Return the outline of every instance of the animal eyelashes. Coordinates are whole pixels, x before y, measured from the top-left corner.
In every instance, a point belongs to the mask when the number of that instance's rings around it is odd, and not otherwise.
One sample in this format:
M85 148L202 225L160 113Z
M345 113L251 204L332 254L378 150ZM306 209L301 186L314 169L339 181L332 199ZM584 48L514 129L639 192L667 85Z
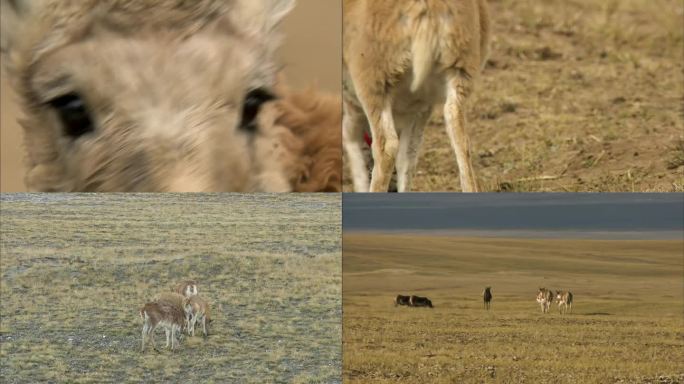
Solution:
M25 132L27 168L25 183L31 191L103 191L200 192L223 191L246 192L341 191L340 103L315 92L306 93L307 103L300 102L298 94L286 91L277 77L275 53L281 39L278 25L294 6L294 0L206 0L188 1L166 0L17 0L0 2L2 18L2 59L13 87L18 91L26 117L21 121ZM285 124L292 119L298 126Z

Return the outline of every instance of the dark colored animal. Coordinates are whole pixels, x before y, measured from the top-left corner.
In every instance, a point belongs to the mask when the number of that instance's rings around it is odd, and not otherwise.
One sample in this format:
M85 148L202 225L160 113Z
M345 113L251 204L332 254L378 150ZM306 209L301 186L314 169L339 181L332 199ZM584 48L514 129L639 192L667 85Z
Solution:
M491 287L486 287L483 292L484 309L489 310L491 306L492 296L493 298L491 291Z
M395 299L395 306L401 305L410 306L410 296L398 295L397 296Z
M433 308L433 306L431 300L426 297L412 296L411 296L409 301L409 305L413 307L428 307Z

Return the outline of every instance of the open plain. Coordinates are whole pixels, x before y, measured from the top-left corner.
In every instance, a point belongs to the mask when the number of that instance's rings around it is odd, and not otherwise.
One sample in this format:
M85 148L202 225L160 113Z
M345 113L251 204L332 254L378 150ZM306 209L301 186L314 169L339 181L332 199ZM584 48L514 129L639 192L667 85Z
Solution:
M333 383L341 381L341 264L340 196L316 195L112 194L2 194L1 274L0 375L2 383L79 382L254 382ZM165 350L163 331L157 329L158 354L149 347L145 353L140 352L142 323L138 310L158 292L169 290L178 281L190 278L198 280L199 294L211 301L213 318L206 340L197 331L195 337L183 336L176 351Z
M353 383L684 383L683 265L684 243L681 239L651 239L647 236L640 240L507 238L478 236L462 237L447 234L351 232L345 230L343 264L343 310L344 382ZM542 314L535 298L539 287L574 292L573 313L561 316L555 303L548 314ZM432 300L434 308L394 307L396 294L426 296ZM492 286L493 300L490 312L483 308L482 291L485 286Z

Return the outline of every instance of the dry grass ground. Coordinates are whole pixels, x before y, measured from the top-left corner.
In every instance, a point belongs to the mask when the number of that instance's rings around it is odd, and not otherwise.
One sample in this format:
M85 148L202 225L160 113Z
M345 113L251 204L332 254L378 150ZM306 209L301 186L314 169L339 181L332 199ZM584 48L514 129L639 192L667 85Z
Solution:
M487 191L684 191L684 128L682 103L684 95L684 5L678 0L490 0L493 31L492 54L471 102L468 113L475 167L482 189ZM417 191L459 191L456 162L443 127L436 118L427 129L414 185ZM347 172L345 190L352 190Z
M589 240L478 238L459 238L446 236L345 233L343 263L343 351L343 373L345 383L678 383L684 382L683 283L682 279L684 242L675 240ZM555 304L549 314L541 313L535 298L539 286L573 291L575 298L573 313L561 317ZM435 309L394 307L393 300L397 294L415 294L431 298ZM492 286L494 298L490 312L484 311L481 295L484 286Z
M341 333L340 196L315 195L142 195L122 194L90 195L3 195L2 202L0 376L3 383L54 382L339 382L341 373ZM137 310L157 292L168 290L177 281L187 278L198 278L200 294L208 298L213 306L210 337L183 337L178 350L140 353L142 323ZM163 331L157 330L157 346L164 347Z

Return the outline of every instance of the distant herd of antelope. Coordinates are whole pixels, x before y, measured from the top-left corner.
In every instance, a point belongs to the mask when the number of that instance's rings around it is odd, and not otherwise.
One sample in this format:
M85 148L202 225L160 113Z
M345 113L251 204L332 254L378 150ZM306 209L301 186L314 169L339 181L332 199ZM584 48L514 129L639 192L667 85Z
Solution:
M563 314L568 313L572 313L573 295L570 291L559 291L555 292L543 287L539 289L536 300L541 306L542 313L548 313L551 305L555 299L558 304L559 313ZM395 306L424 307L428 307L433 308L431 300L426 297L397 295L394 302ZM485 287L482 293L484 309L488 310L491 308L491 304L493 297L491 287Z
M154 340L154 332L159 326L164 329L166 336L166 348L175 349L177 342L175 333L185 331L189 336L194 336L195 326L199 323L202 327L204 337L208 337L207 324L211 322L209 302L198 295L198 289L195 281L187 280L179 283L169 292L162 292L156 295L151 302L146 303L140 310L140 316L143 320L142 339L142 352L145 352L146 339L152 342L153 348L157 350Z

